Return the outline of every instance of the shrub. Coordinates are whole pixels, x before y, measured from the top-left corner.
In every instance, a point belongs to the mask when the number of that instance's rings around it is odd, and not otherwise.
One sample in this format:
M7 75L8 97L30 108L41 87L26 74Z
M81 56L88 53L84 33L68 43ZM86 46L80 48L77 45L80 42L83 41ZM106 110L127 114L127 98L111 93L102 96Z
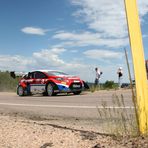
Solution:
M16 91L17 84L18 82L18 78L14 79L11 77L9 72L7 71L5 72L0 72L0 89L1 93L3 91Z
M108 81L108 80L103 84L103 88L106 89L114 89L118 87L118 84L114 83L114 81Z

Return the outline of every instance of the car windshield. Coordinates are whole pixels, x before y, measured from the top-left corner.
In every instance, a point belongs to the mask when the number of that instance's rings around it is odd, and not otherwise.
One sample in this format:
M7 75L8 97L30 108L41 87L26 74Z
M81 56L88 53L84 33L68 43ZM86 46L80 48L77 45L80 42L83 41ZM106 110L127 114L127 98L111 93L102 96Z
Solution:
M57 76L64 75L68 76L66 75L69 75L63 72L55 71L48 71L48 73L47 71L48 75Z

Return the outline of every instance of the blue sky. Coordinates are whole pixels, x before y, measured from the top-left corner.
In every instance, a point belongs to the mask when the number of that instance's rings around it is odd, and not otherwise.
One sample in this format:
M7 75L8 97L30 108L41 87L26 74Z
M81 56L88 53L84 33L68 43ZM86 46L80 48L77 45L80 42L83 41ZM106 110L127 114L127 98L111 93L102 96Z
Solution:
M103 73L101 80L103 83L107 80L113 80L117 83L117 69L122 65L124 73L123 81L127 82L128 80L127 68L123 49L126 47L128 51L130 64L132 70L132 63L126 23L123 0L79 0L5 0L0 0L0 17L1 21L0 26L0 70L8 70L23 71L25 72L36 69L57 69L74 75L78 75L84 80L93 82L95 75L94 67L99 67ZM145 52L145 58L148 59L148 5L148 1L144 0L138 0L138 4Z

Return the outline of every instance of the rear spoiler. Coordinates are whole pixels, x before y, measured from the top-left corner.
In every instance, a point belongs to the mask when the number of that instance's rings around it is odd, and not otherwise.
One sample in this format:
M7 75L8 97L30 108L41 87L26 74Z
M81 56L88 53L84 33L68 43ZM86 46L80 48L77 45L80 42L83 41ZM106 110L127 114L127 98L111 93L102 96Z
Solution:
M84 81L83 80L84 87L85 89L89 89L89 85Z

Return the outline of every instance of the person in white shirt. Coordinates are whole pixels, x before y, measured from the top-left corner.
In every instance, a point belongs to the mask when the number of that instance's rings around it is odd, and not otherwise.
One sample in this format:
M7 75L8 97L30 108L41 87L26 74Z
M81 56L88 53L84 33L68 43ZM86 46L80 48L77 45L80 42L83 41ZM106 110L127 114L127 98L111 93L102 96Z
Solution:
M95 86L98 86L99 84L99 80L102 73L103 72L99 71L101 70L96 67L95 69L96 73L95 82Z
M121 81L123 74L122 66L121 68L120 66L117 72L118 76L118 84L120 88L121 86Z

